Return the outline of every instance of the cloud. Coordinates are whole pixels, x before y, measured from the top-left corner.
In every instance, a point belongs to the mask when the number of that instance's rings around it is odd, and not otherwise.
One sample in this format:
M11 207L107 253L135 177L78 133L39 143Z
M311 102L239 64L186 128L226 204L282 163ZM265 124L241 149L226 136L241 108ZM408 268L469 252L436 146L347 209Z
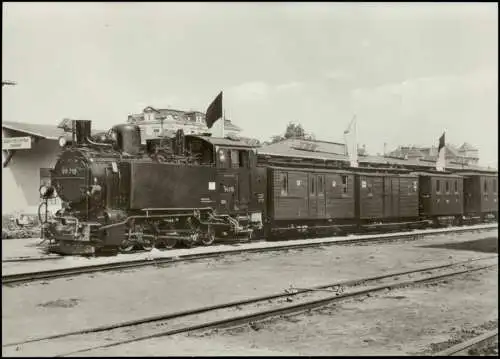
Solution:
M261 81L253 81L241 84L231 88L227 91L231 97L232 97L236 100L243 101L260 101L265 100L275 95L299 90L303 87L303 83L295 81L274 85L269 84Z
M484 69L464 74L430 76L408 79L400 82L388 83L373 87L356 88L351 93L352 98L357 102L377 103L401 101L401 99L419 102L435 101L439 99L457 97L466 94L476 94L480 91L490 91L495 90L497 75L497 71L493 69Z
M352 77L352 75L346 71L340 70L333 70L325 73L325 77L330 80L342 80L351 79Z
M275 86L275 91L280 92L288 91L292 90L296 90L300 89L303 85L302 83L294 81L295 82L286 83Z

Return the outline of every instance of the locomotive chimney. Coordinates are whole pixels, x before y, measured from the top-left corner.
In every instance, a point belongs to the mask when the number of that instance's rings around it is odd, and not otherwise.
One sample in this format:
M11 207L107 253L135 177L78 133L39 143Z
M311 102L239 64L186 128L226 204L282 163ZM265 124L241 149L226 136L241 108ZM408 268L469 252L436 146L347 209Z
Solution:
M89 120L74 120L73 125L74 123L73 132L74 136L74 140L77 145L81 145L87 143L87 138L90 138L91 134L91 121Z
M176 133L175 150L175 154L180 156L184 155L185 151L185 139L184 132L182 129L178 129Z

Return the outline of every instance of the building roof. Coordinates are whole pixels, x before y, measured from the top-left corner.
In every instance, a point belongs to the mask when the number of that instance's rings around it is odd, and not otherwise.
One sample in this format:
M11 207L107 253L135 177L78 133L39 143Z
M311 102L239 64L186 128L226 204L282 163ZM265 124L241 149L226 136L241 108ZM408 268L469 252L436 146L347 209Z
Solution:
M477 149L470 144L466 142L460 146L459 150L462 151L477 151Z
M2 128L23 133L25 134L43 138L53 140L57 140L59 137L68 134L62 129L55 126L57 125L39 124L34 124L21 122L3 121L2 124ZM104 131L100 130L92 129L90 133L95 134Z
M349 157L341 152L345 145L337 143L311 140L306 140L288 139L272 144L263 147L258 150L259 155L269 156L299 158L305 158L324 161L340 161L349 162ZM380 165L384 164L394 166L414 167L432 169L436 167L435 159L430 160L426 158L412 158L408 159L385 156L365 156L359 155L358 160L360 164L369 165ZM445 169L456 170L486 171L490 172L495 170L475 165L468 165L456 164L448 162ZM297 146L298 142L302 145Z
M24 123L18 122L2 121L2 128L24 133L25 134L39 137L43 138L56 140L65 133L62 129L58 128L54 125L36 124Z
M208 136L196 135L186 135L188 136L202 139L203 140L212 144L212 145L230 147L235 147L256 148L255 144L253 144L249 142L244 139L234 138L221 138Z

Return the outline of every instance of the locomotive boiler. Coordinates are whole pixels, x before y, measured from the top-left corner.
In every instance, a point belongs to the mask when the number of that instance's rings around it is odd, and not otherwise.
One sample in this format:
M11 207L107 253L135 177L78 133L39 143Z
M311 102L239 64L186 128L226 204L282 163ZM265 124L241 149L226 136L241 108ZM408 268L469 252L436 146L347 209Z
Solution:
M180 242L189 247L196 244L209 245L218 237L253 236L262 229L265 183L262 179L262 171L254 170L256 159L255 148L242 142L205 136L185 135L179 130L174 138L147 139L145 147L141 142L139 126L128 124L114 126L107 134L92 137L90 133L91 121L74 121L72 140L68 142L62 137L59 144L64 147L51 174L52 186L41 186L40 191L42 198L49 198L54 192L60 196L63 206L43 227L44 236L53 242L53 251L65 254L80 254L111 251L130 251L136 245L148 250L154 246L171 248Z

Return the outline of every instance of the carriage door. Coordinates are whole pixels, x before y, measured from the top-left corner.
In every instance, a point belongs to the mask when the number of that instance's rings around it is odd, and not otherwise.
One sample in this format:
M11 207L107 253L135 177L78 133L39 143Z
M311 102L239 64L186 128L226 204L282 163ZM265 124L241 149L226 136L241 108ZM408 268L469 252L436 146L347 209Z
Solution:
M384 217L399 217L399 186L400 188L399 178L383 177L384 187L384 203L383 201L384 209Z
M308 196L309 200L309 217L312 218L316 218L318 207L317 195L316 191L317 179L315 174L308 174L309 194Z
M397 217L399 209L399 178L383 177L384 187L384 203L383 201L384 209L384 217Z
M310 174L308 175L309 191L309 217L312 218L325 217L325 190L324 186L325 180L324 175Z
M317 175L317 213L318 217L323 218L324 218L326 214L326 210L325 189L325 175L320 174L322 175Z

